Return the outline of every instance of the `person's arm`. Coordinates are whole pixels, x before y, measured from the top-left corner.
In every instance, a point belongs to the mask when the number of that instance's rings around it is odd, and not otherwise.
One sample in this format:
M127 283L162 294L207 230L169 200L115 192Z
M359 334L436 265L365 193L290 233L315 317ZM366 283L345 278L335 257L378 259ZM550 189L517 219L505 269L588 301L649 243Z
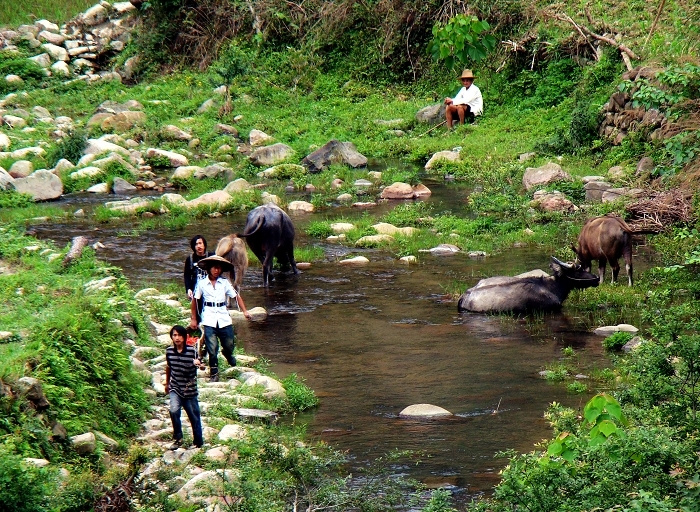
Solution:
M197 312L198 314L197 307L197 300L201 300L201 294L198 287L195 287L195 291L193 295L193 300L191 300L190 310L191 318L189 327L192 329L198 329ZM199 298L197 295L199 294Z
M185 261L185 264L183 273L184 279L184 283L186 291L188 298L192 299L194 290L194 284L191 271L190 258L192 257L188 257Z
M169 394L170 373L170 367L167 363L166 365L165 372L165 386L164 384L166 394Z
M251 320L251 315L247 310L241 295L237 293L236 298L237 302L240 309L243 313L244 315L247 320Z

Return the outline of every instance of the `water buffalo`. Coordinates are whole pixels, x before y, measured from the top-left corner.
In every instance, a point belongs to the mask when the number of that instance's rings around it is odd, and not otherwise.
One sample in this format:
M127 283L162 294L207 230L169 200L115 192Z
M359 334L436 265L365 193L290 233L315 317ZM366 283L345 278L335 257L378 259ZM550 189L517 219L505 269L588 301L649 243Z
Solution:
M248 254L243 239L239 238L234 234L231 234L222 238L218 243L215 250L215 254L224 258L230 262L233 266L233 272L228 274L228 279L237 291L240 291L240 287L245 273L248 266Z
M558 310L572 289L593 287L598 286L598 277L576 265L564 263L552 256L550 267L554 273L551 277L545 274L539 276L525 275L511 277L503 276L489 278L480 280L475 286L467 290L460 298L458 304L458 310L483 313L545 311Z
M272 274L273 258L276 258L284 271L290 267L295 274L299 272L294 258L293 245L295 230L290 218L281 208L271 203L269 203L255 208L248 214L244 231L236 236L246 239L248 244L252 251L261 262L263 269L263 285L268 286L273 278Z
M578 249L572 245L571 247L582 267L586 270L591 271L592 260L597 260L600 283L603 284L606 265L609 261L612 271L612 282L617 281L620 268L618 261L620 257L624 257L629 286L633 285L633 274L631 238L633 231L621 218L613 216L604 216L590 219L585 223L578 238Z

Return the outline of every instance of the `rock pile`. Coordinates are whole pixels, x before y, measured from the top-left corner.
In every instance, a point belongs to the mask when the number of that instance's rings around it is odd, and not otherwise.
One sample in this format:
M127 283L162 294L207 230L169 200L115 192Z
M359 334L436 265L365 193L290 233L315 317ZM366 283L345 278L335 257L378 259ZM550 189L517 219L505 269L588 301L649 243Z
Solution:
M18 52L18 46L28 47L36 53L28 59L43 69L48 76L59 76L91 81L106 79L119 81L123 78L131 78L137 59L133 58L127 60L122 68L117 71L103 69L103 65L124 49L130 38L131 31L138 22L137 9L129 2L121 2L111 3L102 1L61 26L46 20L39 20L31 25L22 25L15 30L5 30L0 32L0 52ZM20 86L23 79L16 75L8 75L0 78Z

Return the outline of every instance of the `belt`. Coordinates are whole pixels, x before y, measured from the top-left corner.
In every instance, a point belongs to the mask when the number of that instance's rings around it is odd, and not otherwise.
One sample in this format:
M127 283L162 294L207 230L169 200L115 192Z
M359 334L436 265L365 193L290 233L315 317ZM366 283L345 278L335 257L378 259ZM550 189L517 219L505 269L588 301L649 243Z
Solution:
M204 306L207 307L221 307L226 306L226 302L217 303L211 302L204 302Z

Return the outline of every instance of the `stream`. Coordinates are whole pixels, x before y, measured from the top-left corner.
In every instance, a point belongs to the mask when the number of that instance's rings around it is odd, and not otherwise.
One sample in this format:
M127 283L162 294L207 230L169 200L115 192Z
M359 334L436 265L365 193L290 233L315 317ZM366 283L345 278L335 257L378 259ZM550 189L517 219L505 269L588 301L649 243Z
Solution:
M469 259L464 253L444 258L421 253L418 265L400 264L393 255L376 250L361 250L371 261L366 267L340 267L335 261L356 250L305 237L303 227L312 216L292 216L297 228L297 247L312 243L323 248L327 258L296 276L280 276L268 290L263 289L260 264L252 260L241 291L248 308L263 306L270 313L267 319L237 328L238 343L250 354L266 357L279 378L296 372L322 400L318 409L297 415L293 421L307 425L307 434L348 453L353 468L359 468L395 448L423 451L422 464L395 468L396 472L422 481L431 487L449 486L462 506L476 496L490 493L506 460L495 458L496 452L507 449L530 451L535 443L552 435L543 414L552 401L580 408L591 396L567 393L565 385L548 383L537 374L546 365L560 358L563 347L574 347L584 369L608 364L599 338L586 331L571 311L523 318L458 313L456 302L446 295L443 287L459 280L473 285L480 277L515 274L536 268L548 269L549 255L539 248L519 248L485 259ZM100 259L122 268L135 290L168 282L180 282L191 235L203 234L212 251L220 237L243 229L245 214L204 220L181 231L158 230L132 234L125 225L97 224L86 219L31 226L36 237L53 240L60 248L81 234L106 246L96 252ZM469 191L440 183L427 183L433 194L429 200L442 208L458 212ZM400 410L417 402L438 405L454 413L450 419L416 421L399 418ZM102 204L104 199L77 193L56 203L70 211ZM328 215L354 217L362 213L348 209L335 209ZM381 205L372 215L393 205Z

